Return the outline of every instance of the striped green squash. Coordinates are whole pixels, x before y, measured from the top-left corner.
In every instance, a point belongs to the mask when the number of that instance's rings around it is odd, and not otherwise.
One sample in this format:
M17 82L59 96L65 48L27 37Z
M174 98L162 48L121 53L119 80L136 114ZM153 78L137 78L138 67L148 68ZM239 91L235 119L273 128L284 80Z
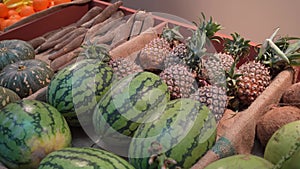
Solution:
M1 71L0 76L0 85L4 87L8 88L14 91L15 92L22 98L26 97L32 94L38 90L48 85L54 73L53 71L48 64L43 61L39 60L32 59L28 60L24 60L16 62L12 64L8 65Z
M68 147L70 148L65 148L51 153L42 160L38 169L103 169L134 169L134 167L127 162L127 161L120 157L114 154L107 151L95 148L79 147Z
M17 39L13 39L9 40L4 40L0 41L0 70L1 70L6 66L10 64L14 63L21 60L34 59L35 55L34 49L33 48L30 44L25 41Z
M92 118L92 113L97 103L101 98L109 89L113 79L113 72L111 68L106 64L101 61L92 59L86 59L80 61L61 70L53 77L48 87L47 94L47 102L56 108L63 114L70 126L90 125Z
M11 169L28 169L37 168L41 160L48 154L53 151L67 147L71 145L71 133L68 125L64 118L55 108L44 102L33 100L21 100L10 104L9 104L3 108L0 112L0 161L6 166Z
M213 115L207 107L202 105L197 101L185 98L169 101L165 108L165 112L155 121L148 123L141 124L138 128L130 145L129 152L129 162L137 169L154 169L163 167L162 163L167 161L171 162L170 166L163 166L166 167L173 168L178 167L185 168L189 168L199 160L214 144L216 137L216 122ZM172 159L177 163L172 165ZM157 159L161 160L161 164L157 162ZM149 160L154 162L150 165Z
M93 116L93 124L97 135L102 141L110 144L111 145L122 145L121 142L125 144L129 142L135 131L140 124L144 122L144 119L150 116L154 118L162 113L161 108L169 101L170 97L167 86L157 75L150 72L138 72L130 75L113 84L111 88L99 102ZM153 109L155 113L151 112L151 114L147 113Z
M20 97L13 91L7 88L5 88L1 86L0 87L0 109L4 107L11 102L16 102L14 101L20 100Z

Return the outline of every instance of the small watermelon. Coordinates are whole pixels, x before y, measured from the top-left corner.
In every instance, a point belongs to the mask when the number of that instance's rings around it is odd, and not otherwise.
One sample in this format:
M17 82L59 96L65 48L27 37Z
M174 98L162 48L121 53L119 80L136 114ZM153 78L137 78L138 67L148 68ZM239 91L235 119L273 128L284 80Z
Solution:
M194 164L214 145L216 137L216 122L214 116L206 106L202 106L200 102L190 99L182 98L173 100L167 103L164 113L157 119L151 122L141 124L136 131L129 148L129 161L135 168L142 169L154 169L164 167L174 168L178 167L183 168L190 168Z
M134 167L130 165L127 161L120 157L107 151L95 148L77 147L70 147L59 150L55 151L49 154L42 160L38 169L102 169L100 168L107 169L134 169Z
M5 88L1 86L0 87L0 109L4 107L11 102L16 102L14 101L20 100L20 97L13 91L7 88Z
M286 124L277 130L272 136L267 143L264 154L264 158L276 165L277 168L286 169L299 169L300 167L300 161L299 163L300 157L300 120L292 122Z
M154 117L162 113L161 108L169 101L170 97L167 86L160 78L158 75L150 72L140 72L138 73L134 73L113 84L111 88L99 102L93 115L93 123L97 136L104 142L114 146L128 145L132 136L139 125L144 122L144 120L150 116ZM149 114L149 110L155 110Z
M0 112L0 161L6 166L11 169L28 169L37 168L41 160L50 152L67 147L71 145L71 133L68 125L63 116L53 107L46 103L34 100L21 100L10 104L9 104L3 108Z
M92 114L97 103L101 98L109 89L111 85L113 78L113 70L106 64L101 61L93 59L86 59L77 62L59 71L52 79L48 87L47 96L47 102L51 105L58 109L59 112L61 112L71 126L77 126L90 125L92 120Z
M221 159L211 163L203 169L273 169L274 165L270 162L261 157L249 154L248 155L242 154L238 154L240 155L235 155L224 158Z

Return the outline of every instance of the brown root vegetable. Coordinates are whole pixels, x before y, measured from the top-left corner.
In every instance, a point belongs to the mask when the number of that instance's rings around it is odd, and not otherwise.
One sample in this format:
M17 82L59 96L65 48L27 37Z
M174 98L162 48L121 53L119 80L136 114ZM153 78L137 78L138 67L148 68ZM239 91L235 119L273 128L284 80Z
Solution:
M95 6L93 7L83 16L76 22L76 26L78 27L85 23L89 21L102 12L103 9L102 8L98 6Z
M157 37L157 34L155 30L150 28L146 31L140 34L140 35L133 38L128 41L125 42L113 49L109 52L112 58L114 59L124 57L126 57L138 51L139 51L147 44L152 40Z
M37 37L33 39L32 38L29 42L28 40L28 43L31 44L31 46L35 49L45 42L46 42L46 39L42 36L38 36L40 37Z
M84 34L83 34L79 36L74 39L68 44L66 46L55 52L48 57L50 59L48 60L53 60L73 50L81 46L82 43L84 38Z
M64 38L66 39L63 39L60 43L56 44L53 48L55 49L53 50L58 50L62 48L72 41L72 40L81 35L86 33L87 31L87 29L82 27L83 28L77 28L76 30L72 31L72 33L68 35L69 36Z
M85 41L89 41L96 36L100 36L103 35L108 32L108 31L113 29L120 25L120 22L124 15L124 13L120 11L121 12L117 12L116 15L114 15L108 19L103 22L100 23L94 26L89 29L88 30L85 37Z
M282 98L282 102L288 105L296 106L296 107L300 108L300 82L296 83L295 83L286 90L283 94Z
M263 146L265 147L268 141L274 133L276 131L284 125L290 122L300 120L300 109L296 107L292 106L285 106L281 107L274 107L268 111L258 120L256 128L258 138L262 145Z
M68 37L75 31L78 29L74 27L69 27L67 28L62 30L58 32L52 36L48 39L41 45L36 49L38 53L42 52L50 48L52 48L59 43ZM62 31L65 34L61 34ZM59 37L56 35L60 35Z
M106 7L99 15L95 16L94 20L93 21L92 26L93 26L104 21L116 12L123 3L122 1L118 1Z
M59 70L59 68L71 61L73 59L77 57L78 57L79 53L84 49L80 47L76 48L76 49L65 54L60 57L59 57L51 62L50 65L50 66L55 72Z

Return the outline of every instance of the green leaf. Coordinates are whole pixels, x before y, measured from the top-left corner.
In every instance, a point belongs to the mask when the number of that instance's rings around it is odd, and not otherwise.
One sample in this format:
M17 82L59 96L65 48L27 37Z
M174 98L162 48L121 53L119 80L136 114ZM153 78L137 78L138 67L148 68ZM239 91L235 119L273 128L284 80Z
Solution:
M286 48L285 54L287 54L297 51L300 47L300 40L298 40L298 41L292 44L291 43L287 49Z

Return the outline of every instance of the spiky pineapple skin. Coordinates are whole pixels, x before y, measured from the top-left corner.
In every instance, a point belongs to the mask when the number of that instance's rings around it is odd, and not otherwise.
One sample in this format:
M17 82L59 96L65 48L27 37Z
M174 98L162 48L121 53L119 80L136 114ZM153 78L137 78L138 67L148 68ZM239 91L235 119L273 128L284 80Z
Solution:
M198 101L205 105L211 110L215 117L216 121L218 121L222 118L228 103L228 98L226 94L226 89L223 87L216 86L212 85L205 85L207 86L200 87L196 92L192 94L190 98Z
M113 69L114 75L117 80L119 80L131 74L140 72L145 71L140 66L133 61L128 58L117 58L119 59L114 59L109 62L109 66Z
M170 55L170 53L171 49L170 44L166 39L159 37L154 39L147 44L145 46L141 51L141 52L138 58L138 61L142 68L148 70L162 70L164 66L164 61L166 57Z
M172 49L169 56L165 58L164 65L165 69L166 68L172 65L177 64L181 64L186 65L186 63L184 59L187 57L187 47L185 43L180 43L178 44L172 48Z
M159 74L161 78L167 85L171 95L171 99L184 98L188 98L198 87L197 83L196 83L194 74L190 72L188 68L186 66L179 64L175 64L165 69Z
M241 65L238 69L238 73L242 74L243 75L238 78L237 86L238 84L238 91L237 93L238 97L242 103L246 105L250 105L265 89L270 83L271 79L269 71L269 69L259 62L255 61L251 61Z

